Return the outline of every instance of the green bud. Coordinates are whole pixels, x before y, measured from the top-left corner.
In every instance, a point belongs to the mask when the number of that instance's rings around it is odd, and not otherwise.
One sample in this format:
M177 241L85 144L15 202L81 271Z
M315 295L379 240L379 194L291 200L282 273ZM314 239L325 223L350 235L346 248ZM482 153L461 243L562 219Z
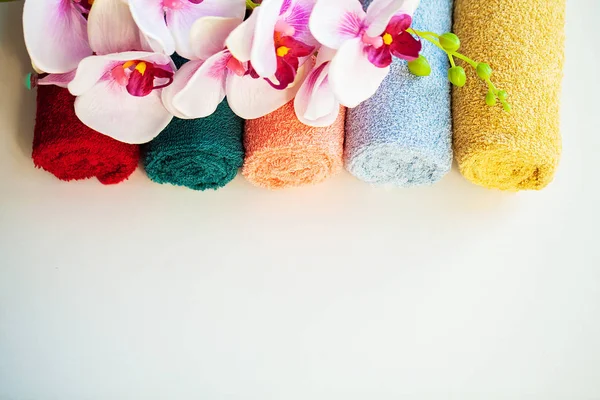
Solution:
M503 106L504 111L509 112L510 112L512 108L509 103L503 102L502 106Z
M508 93L505 91L503 90L499 90L497 94L499 99L502 101L505 101L508 97Z
M480 78L484 80L486 80L490 78L492 73L492 69L491 68L487 63L479 63L476 68L477 73Z
M460 40L457 35L456 35L452 33L444 33L439 37L439 41L442 47L446 50L450 52L454 52L458 50L460 47Z
M492 91L489 91L486 95L485 101L488 106L492 106L496 105L497 101L496 102L496 97Z
M419 55L419 57L412 61L408 62L409 71L413 74L417 76L429 76L431 72L431 68L427 60L423 55Z
M462 87L465 85L466 81L466 74L463 68L459 66L455 66L457 67L453 67L448 70L448 78L450 82L454 85L458 87Z

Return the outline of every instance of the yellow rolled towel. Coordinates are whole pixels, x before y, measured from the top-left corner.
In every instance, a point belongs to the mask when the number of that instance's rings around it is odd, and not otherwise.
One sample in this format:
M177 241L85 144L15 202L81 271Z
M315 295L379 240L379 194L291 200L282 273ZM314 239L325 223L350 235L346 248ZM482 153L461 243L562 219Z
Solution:
M565 0L455 0L454 23L453 31L462 39L461 52L476 60L489 63L493 70L492 80L498 87L507 91L512 109L510 113L503 111L501 106L487 107L484 100L487 89L471 67L467 69L468 83L462 88L455 88L453 94L454 148L460 171L469 180L484 187L513 191L542 189L552 181L560 158L561 142L559 127L559 105L564 55Z

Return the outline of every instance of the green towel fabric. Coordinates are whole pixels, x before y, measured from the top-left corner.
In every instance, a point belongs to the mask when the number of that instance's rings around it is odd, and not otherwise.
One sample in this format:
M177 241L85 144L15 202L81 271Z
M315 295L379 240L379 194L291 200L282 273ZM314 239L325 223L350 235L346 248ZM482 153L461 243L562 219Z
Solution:
M147 174L152 181L162 184L167 183L180 186L184 186L194 190L219 189L235 178L239 169L243 164L245 154L242 140L244 127L244 121L234 114L224 100L219 106L214 114L206 118L191 120L174 119L161 134L146 146L143 157L143 163ZM188 60L175 56L173 58L178 67Z
M244 151L242 139L243 129L243 120L235 115L224 100L219 106L214 114L206 118L191 120L174 119L160 135L147 145L143 160L146 172L150 179L161 184L168 183L196 190L219 189L234 179L244 160Z

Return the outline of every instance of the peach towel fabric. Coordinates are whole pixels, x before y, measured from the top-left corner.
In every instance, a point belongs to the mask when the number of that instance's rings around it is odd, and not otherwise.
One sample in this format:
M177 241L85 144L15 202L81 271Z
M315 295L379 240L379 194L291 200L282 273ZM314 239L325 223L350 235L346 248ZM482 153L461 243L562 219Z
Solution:
M509 113L504 112L500 106L491 107L485 106L484 99L487 88L477 77L472 68L468 68L468 80L466 86L453 91L454 148L460 170L467 179L481 186L511 191L541 189L552 181L561 155L561 140L559 128L559 105L564 55L565 0L455 0L454 31L462 40L461 51L476 60L488 62L494 70L492 79L499 87L507 91L513 110Z
M262 187L272 189L281 189L319 183L341 171L343 163L343 152L345 109L342 109L338 118L333 125L325 128L317 128L304 125L296 119L292 101L281 108L264 117L246 122L244 141L246 156L243 169L243 175L253 184Z

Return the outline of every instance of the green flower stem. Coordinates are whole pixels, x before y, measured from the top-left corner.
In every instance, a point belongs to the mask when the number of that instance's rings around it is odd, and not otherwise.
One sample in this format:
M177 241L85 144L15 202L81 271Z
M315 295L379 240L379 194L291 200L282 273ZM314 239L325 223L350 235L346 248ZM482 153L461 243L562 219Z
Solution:
M447 52L449 60L452 67L456 67L456 65L453 57L452 54L448 53Z
M260 5L255 3L251 0L246 0L246 8L250 10L252 10Z
M440 35L433 32L416 30L412 28L405 30L411 34L415 35L431 43L446 53L453 69L456 67L454 57L455 57L465 62L475 69L477 70L479 63L466 56L455 51L447 51L440 43ZM489 78L483 79L486 83L490 92L497 98L500 91L495 86ZM500 99L500 102L506 111L510 111L510 106L506 100Z
M477 68L478 63L469 58L468 57L456 52L453 52L452 55L466 62L472 66L473 68Z

